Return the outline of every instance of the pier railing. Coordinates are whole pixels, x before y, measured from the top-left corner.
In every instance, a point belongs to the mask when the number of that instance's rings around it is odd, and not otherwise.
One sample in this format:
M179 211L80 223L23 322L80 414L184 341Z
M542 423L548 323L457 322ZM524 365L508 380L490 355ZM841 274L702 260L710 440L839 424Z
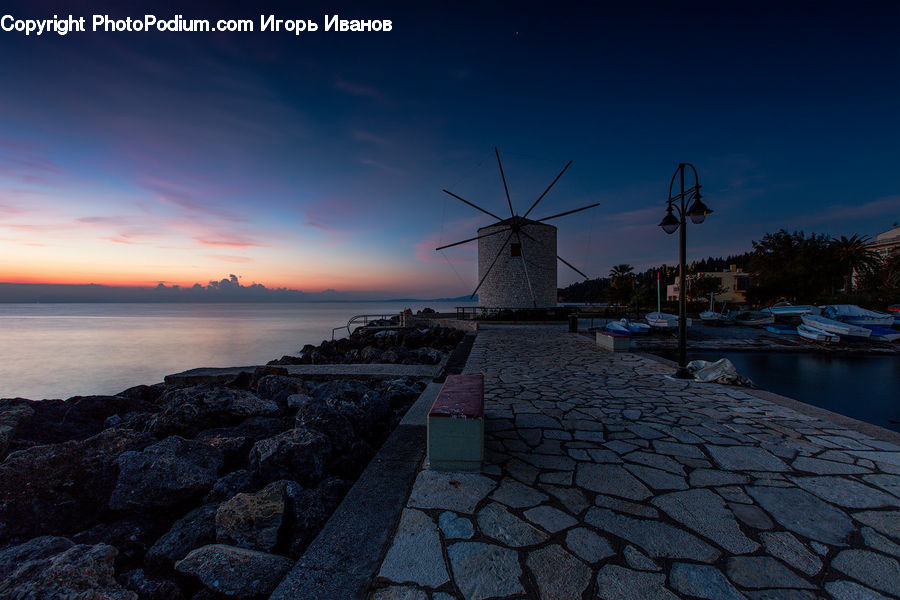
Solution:
M381 314L368 314L356 315L350 318L346 325L335 327L332 332L332 340L335 340L335 333L340 330L346 329L349 335L361 327L371 327L376 326L380 329L400 329L400 317L398 313L383 313Z

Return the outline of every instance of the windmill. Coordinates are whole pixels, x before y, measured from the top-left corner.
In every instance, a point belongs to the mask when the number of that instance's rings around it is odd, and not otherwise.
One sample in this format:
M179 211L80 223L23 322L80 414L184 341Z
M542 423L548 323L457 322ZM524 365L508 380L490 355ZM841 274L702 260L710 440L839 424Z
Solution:
M522 216L516 214L512 204L498 149L494 147L510 213L510 218L503 218L445 189L441 191L497 220L493 224L479 228L477 236L435 248L439 251L478 240L479 281L471 297L479 293L479 305L484 307L511 308L552 307L556 305L557 287L557 259L583 277L588 278L584 273L556 254L556 227L545 222L596 207L598 203L534 220L527 218L571 165L571 160Z

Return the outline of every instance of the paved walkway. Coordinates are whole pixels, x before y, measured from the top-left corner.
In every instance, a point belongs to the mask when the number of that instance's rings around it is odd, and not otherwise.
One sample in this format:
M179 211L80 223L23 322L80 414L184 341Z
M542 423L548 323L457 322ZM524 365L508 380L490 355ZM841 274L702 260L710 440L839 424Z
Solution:
M419 473L391 545L370 590L370 599L435 600L505 598L670 600L678 598L735 599L876 599L900 596L900 447L725 386L677 382L665 377L671 368L633 354L612 355L596 349L591 340L548 327L482 329L465 370L485 374L487 463L482 474L445 474L424 470Z

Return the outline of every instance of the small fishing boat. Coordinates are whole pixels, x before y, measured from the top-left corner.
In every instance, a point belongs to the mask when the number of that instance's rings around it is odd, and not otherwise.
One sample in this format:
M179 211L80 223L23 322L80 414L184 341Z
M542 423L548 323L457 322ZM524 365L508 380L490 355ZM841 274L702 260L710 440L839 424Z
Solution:
M764 329L772 333L780 335L799 335L796 327L789 325L777 323L773 323L765 326Z
M658 311L656 312L649 313L644 317L650 327L660 329L674 329L678 327L678 316L667 313L663 313Z
M878 341L882 341L891 342L900 339L900 331L873 325L862 325L862 327L871 330L871 339Z
M624 318L620 320L620 323L628 329L631 333L636 334L643 334L649 332L650 328L651 328L648 324L635 321L630 321Z
M704 325L717 325L723 323L724 317L722 313L717 313L714 309L714 294L710 293L710 305L709 310L701 312L698 316ZM724 306L723 311L724 313Z
M774 316L791 317L797 317L806 314L816 314L820 311L817 307L810 305L793 305L788 302L778 302L769 307L761 310L764 312L769 313Z
M627 327L621 323L617 321L609 321L605 326L605 330L610 332L619 333L625 335L631 335L631 331Z
M774 315L760 311L742 311L732 315L735 323L739 325L750 326L760 326L774 323Z
M803 315L801 318L804 325L838 335L848 337L852 337L867 338L871 336L871 330L852 324L834 320L823 316L815 315Z
M804 340L826 343L835 343L840 341L840 337L832 333L813 327L803 324L802 324L797 327L797 332Z
M838 320L856 325L869 325L889 327L894 323L894 315L886 313L864 309L856 305L844 304L842 305L829 305L824 307L822 314L828 318Z

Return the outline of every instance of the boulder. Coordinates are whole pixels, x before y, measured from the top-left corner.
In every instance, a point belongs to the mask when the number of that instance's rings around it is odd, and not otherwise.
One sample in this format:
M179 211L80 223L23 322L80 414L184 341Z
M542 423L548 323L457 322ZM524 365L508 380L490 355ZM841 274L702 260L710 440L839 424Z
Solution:
M281 479L290 479L309 487L315 486L321 480L325 466L331 456L331 446L329 440L319 432L303 428L294 428L271 438L257 442L250 452L250 466L260 482L269 482Z
M161 400L165 408L150 422L150 431L157 436L178 435L192 437L201 431L212 428L233 426L250 417L277 415L280 411L278 405L270 400L261 398L246 390L206 385L168 389Z
M49 444L75 440L82 440L95 435L107 428L107 419L115 415L123 417L131 413L152 413L160 410L157 406L137 399L114 396L77 396L64 400L44 400L30 403L35 415L20 428L18 437L41 444Z
M271 483L256 493L240 493L219 505L215 516L216 532L216 541L221 544L227 544L264 552L273 552L278 544L286 509L288 496L301 488L295 482L284 480Z
M346 417L335 409L320 400L307 396L303 402L298 401L299 396L290 396L297 407L296 426L320 432L329 439L334 453L340 453L350 446L355 440L354 427Z
M135 569L123 573L117 578L120 584L126 589L135 592L139 600L184 600L184 596L178 585L173 582L166 579L161 579L149 578L146 574L143 569Z
M70 534L92 526L107 509L110 495L115 487L119 471L117 461L121 453L139 451L154 442L151 436L126 429L109 429L85 440L36 446L10 454L0 466L0 543L23 541L36 535L53 534Z
M290 543L289 553L292 558L299 559L309 544L313 541L343 498L350 486L350 482L334 477L330 477L322 482L316 489L305 489L298 486L292 486L286 487L286 494L288 498L289 512L288 528Z
M43 599L137 600L137 594L122 587L114 578L114 561L117 551L112 545L99 544L94 546L76 545L62 552L52 556L23 563L11 576L0 582L0 598Z
M213 487L204 498L204 502L221 502L229 499L238 493L254 491L258 489L253 472L246 469L241 469L232 472L218 479Z
M118 397L130 399L157 405L159 405L166 388L165 384L161 382L153 385L140 385L129 388L117 394Z
M292 567L294 562L286 557L230 546L215 544L202 547L192 551L181 561L176 564L176 569L181 573L195 577L210 591L233 598L242 599L269 595Z
M174 568L174 564L184 558L190 552L195 549L215 542L216 534L216 528L215 517L218 504L214 503L209 503L193 510L174 523L170 529L157 540L147 552L145 560L147 565L156 572L169 572Z
M109 505L113 510L125 510L150 507L165 507L175 505L183 501L206 492L216 483L218 471L224 462L220 451L201 441L187 440L178 436L171 436L162 441L147 447L141 452L125 452L118 458L119 475L116 486L110 498Z
M141 565L148 550L158 536L167 528L169 519L159 515L152 515L148 513L129 515L123 518L108 522L101 522L86 530L70 537L77 544L91 545L105 543L116 547L118 552L115 565L117 571L130 569Z
M19 398L15 399L0 399L0 461L5 457L12 441L16 436L20 428L27 423L34 416L34 411L31 407L31 401Z
M21 565L27 562L48 558L71 548L75 544L67 538L52 536L40 536L22 544L6 548L0 552L0 581L7 579Z
M379 362L382 352L373 346L365 346L359 353L359 359L366 363Z
M255 387L257 395L261 398L271 400L279 406L283 408L287 406L287 399L290 395L305 392L304 380L280 374L271 374L261 377Z

